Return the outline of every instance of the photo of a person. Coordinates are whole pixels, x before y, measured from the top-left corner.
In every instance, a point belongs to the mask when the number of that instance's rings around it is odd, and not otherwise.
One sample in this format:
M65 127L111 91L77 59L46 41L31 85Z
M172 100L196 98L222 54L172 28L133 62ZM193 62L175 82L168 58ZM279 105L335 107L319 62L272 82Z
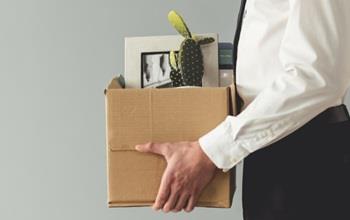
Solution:
M168 63L169 57L169 52L160 52L158 53L143 53L141 58L142 62L142 68L141 72L142 76L142 87L145 88L160 88L171 87L170 72L171 70L169 62Z

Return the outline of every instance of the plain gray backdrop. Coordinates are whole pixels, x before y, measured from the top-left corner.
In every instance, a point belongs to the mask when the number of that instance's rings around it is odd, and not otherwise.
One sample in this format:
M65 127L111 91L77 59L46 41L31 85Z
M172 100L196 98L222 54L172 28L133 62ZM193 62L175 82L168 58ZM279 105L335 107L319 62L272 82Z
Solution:
M193 32L199 33L212 32L219 33L221 41L232 41L239 5L239 0L222 0L218 1L204 0L24 0L0 0L0 219L9 220L49 220L144 219L227 219L242 220L241 203L241 163L238 167L237 189L232 209L219 209L197 208L193 213L167 214L153 211L149 208L124 208L108 209L106 201L105 114L103 89L115 74L123 72L124 56L124 37L129 36L164 35L177 34L167 21L168 10L175 9L183 15Z

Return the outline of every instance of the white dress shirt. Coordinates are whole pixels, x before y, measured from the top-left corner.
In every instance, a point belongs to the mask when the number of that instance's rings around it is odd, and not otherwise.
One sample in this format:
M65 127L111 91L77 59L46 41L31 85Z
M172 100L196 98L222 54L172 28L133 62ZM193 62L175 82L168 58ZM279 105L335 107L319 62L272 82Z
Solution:
M198 139L203 150L217 167L227 171L251 153L275 142L292 133L320 113L329 107L342 104L347 90L350 85L350 0L248 0L245 8L246 12L244 18L238 48L237 71L237 89L244 102L241 113L236 116L227 116L225 120L212 130Z

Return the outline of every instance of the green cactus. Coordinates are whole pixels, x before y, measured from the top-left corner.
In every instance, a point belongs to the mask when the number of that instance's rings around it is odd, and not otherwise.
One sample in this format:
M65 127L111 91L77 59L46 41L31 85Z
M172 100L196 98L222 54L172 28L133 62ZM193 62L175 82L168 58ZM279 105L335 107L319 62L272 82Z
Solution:
M170 78L172 82L172 86L175 87L179 87L184 85L183 82L182 75L178 66L177 60L177 56L175 52L173 51L171 51L169 57L169 61L171 69L170 76Z
M170 54L170 61L172 68L173 73L171 77L170 77L173 82L173 85L202 86L202 80L204 72L203 57L202 52L200 46L211 43L215 41L215 39L210 37L201 37L192 35L184 21L180 15L174 11L170 11L168 15L168 20L177 31L185 38L180 47L179 54L176 56L173 50ZM176 81L174 83L173 79ZM178 78L181 77L181 80Z

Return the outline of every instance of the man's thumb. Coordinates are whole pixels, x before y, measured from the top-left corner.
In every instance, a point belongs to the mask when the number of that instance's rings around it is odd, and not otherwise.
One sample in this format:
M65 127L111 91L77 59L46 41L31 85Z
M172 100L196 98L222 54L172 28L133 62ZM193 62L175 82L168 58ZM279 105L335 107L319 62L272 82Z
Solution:
M135 146L135 149L140 152L149 153L162 154L160 147L160 146L161 145L157 144L151 142L150 142L143 144L139 144Z
M145 144L139 144L135 146L135 149L140 152L149 152L149 145L151 144L147 143Z

